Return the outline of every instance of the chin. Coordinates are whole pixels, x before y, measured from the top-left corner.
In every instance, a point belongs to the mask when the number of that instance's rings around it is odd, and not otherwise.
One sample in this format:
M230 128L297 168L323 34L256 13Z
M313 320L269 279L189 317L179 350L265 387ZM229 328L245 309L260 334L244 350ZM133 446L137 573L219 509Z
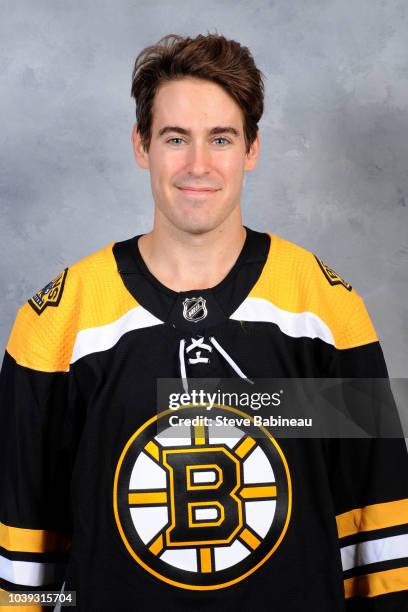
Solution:
M213 231L224 223L227 218L232 214L234 208L225 208L221 209L218 205L216 210L205 209L202 207L195 210L168 209L166 210L162 209L162 213L167 219L173 227L183 232L194 235L198 235L207 233Z
M168 220L174 227L183 232L197 235L206 233L211 231L218 227L225 219L225 215L218 215L216 216L207 214L198 214L201 212L196 210L196 214L190 212L185 214L180 214L181 210L176 214L166 215Z
M199 220L195 221L185 219L179 223L178 226L181 230L188 233L197 235L201 234L206 233L215 229L219 224L215 220L214 222Z

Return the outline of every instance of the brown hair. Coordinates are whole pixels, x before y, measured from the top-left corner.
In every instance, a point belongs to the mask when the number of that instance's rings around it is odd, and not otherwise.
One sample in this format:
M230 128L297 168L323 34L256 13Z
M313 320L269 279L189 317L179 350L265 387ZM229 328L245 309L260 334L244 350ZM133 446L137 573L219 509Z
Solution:
M220 85L236 102L242 110L244 118L244 132L247 152L255 139L259 121L263 113L264 99L264 90L263 75L256 65L248 48L233 40L228 40L222 35L206 33L193 38L172 34L162 37L157 44L147 47L140 52L135 61L132 78L131 96L135 98L138 129L144 148L148 151L151 139L152 111L154 97L159 86L163 82L190 76L210 80Z

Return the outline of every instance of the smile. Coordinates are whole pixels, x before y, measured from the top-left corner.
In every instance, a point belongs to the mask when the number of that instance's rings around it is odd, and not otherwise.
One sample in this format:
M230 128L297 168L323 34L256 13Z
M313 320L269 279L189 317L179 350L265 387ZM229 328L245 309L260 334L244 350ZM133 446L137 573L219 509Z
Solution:
M197 196L200 195L207 195L215 193L219 190L218 189L206 188L186 188L178 187L178 189L187 195Z

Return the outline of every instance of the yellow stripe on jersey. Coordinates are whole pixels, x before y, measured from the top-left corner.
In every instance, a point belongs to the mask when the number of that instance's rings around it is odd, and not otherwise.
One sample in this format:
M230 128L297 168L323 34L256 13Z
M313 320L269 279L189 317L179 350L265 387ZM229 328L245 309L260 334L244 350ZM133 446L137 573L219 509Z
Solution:
M370 505L360 508L354 509L337 516L336 519L339 538L341 538L361 532L376 530L408 523L408 499L394 501Z
M0 546L7 550L15 552L42 553L61 553L68 550L70 543L69 538L63 534L57 532L37 529L26 529L13 527L0 523Z
M311 313L322 321L329 329L334 339L335 347L339 349L351 348L373 342L378 339L362 299L353 288L350 292L341 284L331 286L312 253L293 243L270 233L271 241L270 253L262 274L252 289L248 297L268 300L280 310L289 314L298 313Z
M408 567L393 569L350 578L344 581L344 587L346 599L353 597L373 597L389 593L402 591L408 589Z

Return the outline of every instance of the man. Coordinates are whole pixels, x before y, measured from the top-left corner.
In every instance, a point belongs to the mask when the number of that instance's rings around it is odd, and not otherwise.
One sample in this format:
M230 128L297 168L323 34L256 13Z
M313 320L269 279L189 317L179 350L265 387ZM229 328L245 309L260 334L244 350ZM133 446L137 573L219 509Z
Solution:
M216 34L191 38L169 36L143 51L136 60L131 89L137 104L137 123L131 132L136 162L150 173L155 212L152 232L111 244L65 270L20 309L4 357L0 387L2 435L0 498L1 588L5 591L63 589L76 592L79 611L154 610L407 610L407 601L407 508L406 450L402 440L275 439L269 429L243 425L223 440L213 439L207 425L186 425L178 436L166 437L160 426L168 412L155 401L158 378L177 378L186 393L196 378L237 378L249 386L257 378L387 377L381 348L361 298L351 286L313 254L271 233L256 232L242 225L240 198L244 175L255 168L260 147L257 125L263 110L263 80L247 48ZM243 414L233 407L217 405L212 415ZM192 406L182 414L199 417L203 409Z

